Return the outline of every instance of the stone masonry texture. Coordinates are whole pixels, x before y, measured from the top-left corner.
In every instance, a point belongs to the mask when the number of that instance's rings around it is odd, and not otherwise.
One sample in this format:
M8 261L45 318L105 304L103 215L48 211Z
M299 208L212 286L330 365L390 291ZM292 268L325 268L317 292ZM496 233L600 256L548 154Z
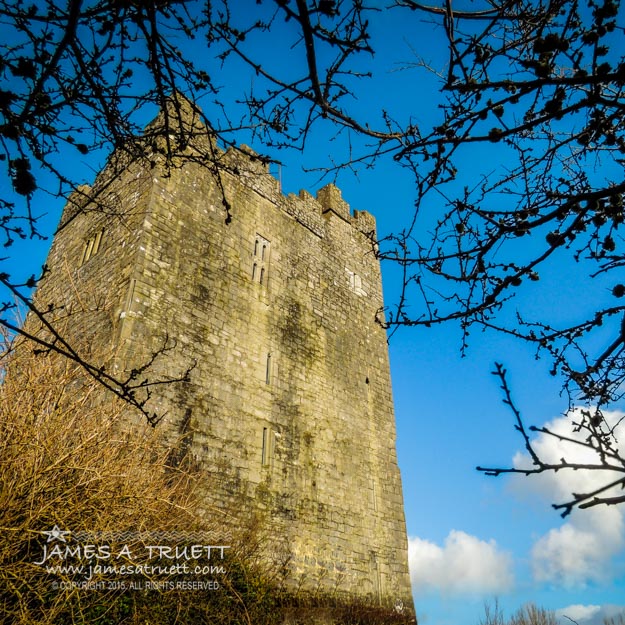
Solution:
M120 378L166 346L145 373L151 380L177 376L190 369L187 382L152 387L151 409L165 416L160 425L174 448L193 455L206 477L206 515L243 507L263 513L268 518L270 540L289 555L289 577L294 586L370 599L390 607L400 602L412 609L401 481L396 459L395 426L386 335L375 317L383 306L379 263L374 252L375 221L368 212L351 211L338 188L330 184L313 195L285 196L261 159L247 148L219 150L199 123L196 110L186 100L178 111L180 131L199 136L183 147L186 157L166 161L158 150L164 112L145 130L154 136L153 154L138 160L114 154L92 187L79 188L67 204L47 262L48 270L35 296L39 307L58 309L67 334L81 338L85 357L100 356ZM218 167L199 163L200 148L211 150Z

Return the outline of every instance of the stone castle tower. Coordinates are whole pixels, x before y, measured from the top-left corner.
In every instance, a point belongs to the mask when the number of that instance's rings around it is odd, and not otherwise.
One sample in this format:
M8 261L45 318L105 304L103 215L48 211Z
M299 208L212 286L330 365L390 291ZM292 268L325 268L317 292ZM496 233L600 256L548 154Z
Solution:
M401 482L396 459L395 427L386 336L375 315L382 306L380 268L372 247L375 223L371 214L351 210L332 184L316 193L284 196L263 162L248 149L221 151L199 121L198 111L186 101L178 101L174 109L162 113L146 130L147 157L135 160L114 154L93 185L76 192L65 209L36 298L41 308L53 303L69 321L67 328L94 351L111 345L117 376L139 365L166 345L168 350L155 359L148 371L151 379L175 377L191 367L188 382L154 387L150 406L165 417L160 425L175 445L198 460L209 481L206 509L214 511L235 502L267 513L274 531L291 554L291 578L301 586L371 598L382 604L412 606ZM157 144L174 140L186 157L166 163ZM164 130L166 115L177 119L178 131ZM214 157L210 167L198 162L208 149Z

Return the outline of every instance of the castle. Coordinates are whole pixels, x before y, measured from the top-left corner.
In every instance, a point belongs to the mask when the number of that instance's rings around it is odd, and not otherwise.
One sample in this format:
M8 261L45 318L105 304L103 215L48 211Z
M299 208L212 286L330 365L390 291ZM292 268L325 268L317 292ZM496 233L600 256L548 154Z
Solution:
M375 222L371 214L351 210L334 185L325 186L314 197L305 192L284 196L266 164L247 148L220 150L203 127L196 108L180 97L146 129L144 158L132 159L114 154L91 188L82 187L67 204L36 297L40 309L50 304L67 316L71 335L80 337L93 351L110 344L115 372L120 376L167 348L147 369L150 379L168 378L190 370L187 382L154 387L150 404L164 419L159 426L177 447L197 458L211 483L207 510L218 510L234 501L267 512L275 532L289 549L292 579L304 587L374 599L379 604L412 606L401 482L396 459L394 419L386 335L375 316L383 306L379 263L373 249ZM158 146L163 141L177 142L182 158L167 163ZM199 156L210 150L214 162L208 167Z

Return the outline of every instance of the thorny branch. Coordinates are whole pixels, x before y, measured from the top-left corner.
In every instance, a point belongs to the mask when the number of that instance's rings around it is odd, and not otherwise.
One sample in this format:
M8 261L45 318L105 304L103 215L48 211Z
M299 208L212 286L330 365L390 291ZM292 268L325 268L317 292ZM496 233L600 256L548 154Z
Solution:
M46 335L30 333L26 328L0 316L0 324L9 331L23 336L38 346L38 350L46 354L51 352L59 354L78 365L90 376L111 392L138 410L152 427L156 426L165 415L153 413L146 408L151 396L151 387L178 382L188 382L189 376L195 365L187 369L181 376L158 380L152 380L144 375L149 373L150 368L158 358L166 357L167 352L175 348L175 342L171 343L166 337L162 348L154 352L146 362L130 371L125 379L119 379L105 370L103 364L95 365L82 356L48 319L21 291L4 277L0 275L0 281L34 316L47 331Z
M532 467L488 468L478 466L477 470L496 477L505 474L521 474L527 476L550 472L569 470L599 471L606 476L604 484L590 492L578 493L571 493L572 499L568 502L553 504L554 509L562 511L561 516L566 517L576 508L585 509L599 505L613 505L625 503L625 495L607 495L616 489L625 490L625 459L616 446L615 427L609 428L600 410L582 411L583 419L575 425L576 438L560 434L544 427L526 427L519 411L513 401L510 389L506 378L507 372L500 363L496 363L493 374L499 379L504 396L503 403L510 408L514 416L515 428L523 438L525 448L531 460ZM536 432L555 439L560 442L576 445L583 449L591 451L599 460L595 463L582 463L570 461L563 457L556 463L547 462L540 457L533 445L529 432ZM615 479L614 475L622 475Z

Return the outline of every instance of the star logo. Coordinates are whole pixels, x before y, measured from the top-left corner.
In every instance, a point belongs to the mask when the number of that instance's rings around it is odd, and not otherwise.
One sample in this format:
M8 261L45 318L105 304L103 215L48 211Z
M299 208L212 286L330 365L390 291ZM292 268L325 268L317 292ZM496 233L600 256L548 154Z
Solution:
M48 536L47 543L57 540L63 542L67 542L65 536L71 533L69 531L61 530L57 524L50 530L41 532Z

